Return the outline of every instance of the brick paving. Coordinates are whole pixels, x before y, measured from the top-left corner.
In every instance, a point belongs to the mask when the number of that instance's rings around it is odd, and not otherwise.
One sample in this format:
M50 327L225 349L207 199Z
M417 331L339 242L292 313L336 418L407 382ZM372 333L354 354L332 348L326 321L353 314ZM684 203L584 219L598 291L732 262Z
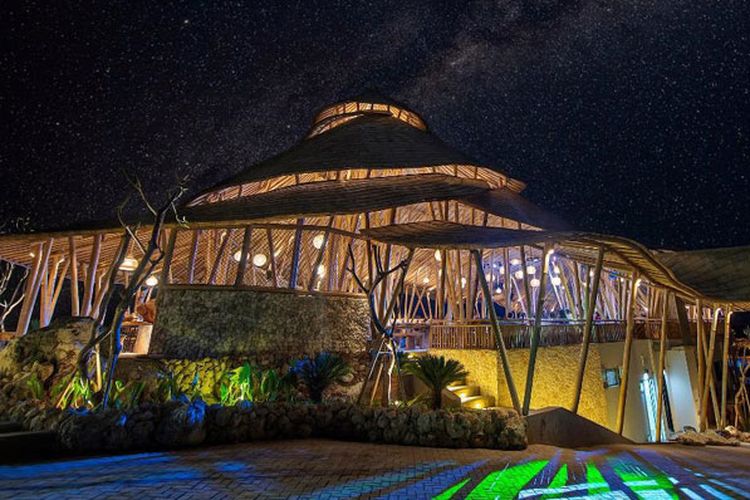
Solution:
M691 448L674 445L654 446L619 446L580 450L561 449L547 446L532 446L521 452L437 449L315 440L302 440L246 444L166 452L66 459L40 463L0 466L0 498L78 498L331 498L395 498L400 499L437 498L676 498L747 498L750 491L750 448Z

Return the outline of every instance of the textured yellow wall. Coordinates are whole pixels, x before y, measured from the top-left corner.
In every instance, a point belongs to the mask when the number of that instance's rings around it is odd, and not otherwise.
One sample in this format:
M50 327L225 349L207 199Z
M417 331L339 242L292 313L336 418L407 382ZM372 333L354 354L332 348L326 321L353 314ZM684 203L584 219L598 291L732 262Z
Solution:
M573 398L578 359L580 354L580 345L539 347L531 403L532 409L554 406L560 406L569 409ZM497 406L512 406L502 367L499 363L499 354L489 350L430 350L431 354L440 355L460 361L469 372L468 381L481 387L482 392L495 397ZM601 363L598 345L591 345L586 368L579 411L581 415L607 427L607 402L601 376ZM529 349L511 349L508 353L512 373L520 399L523 400L529 355Z

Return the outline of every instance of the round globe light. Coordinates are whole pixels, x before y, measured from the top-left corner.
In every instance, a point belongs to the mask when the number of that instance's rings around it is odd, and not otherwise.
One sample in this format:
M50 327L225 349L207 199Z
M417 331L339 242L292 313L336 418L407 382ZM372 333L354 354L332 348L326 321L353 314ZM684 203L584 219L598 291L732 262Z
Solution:
M145 280L145 285L149 287L153 287L157 285L158 283L158 279L156 276L152 275Z
M325 237L324 234L319 234L315 235L312 241L313 246L317 249L321 249L322 248L325 241Z
M237 250L233 255L233 260L236 260L234 261L238 262L240 261L242 256L242 252L241 250Z
M439 262L442 260L441 250L435 250L434 255L435 260Z
M253 260L252 261L254 266L258 267L262 267L266 264L268 259L266 255L262 253L258 253L253 256Z
M424 277L422 281L424 285L425 284L428 284L430 281L429 277Z
M523 270L519 270L515 272L514 275L516 279L523 279L524 275L524 274Z
M319 264L321 265L318 265L316 272L317 275L322 277L323 276L325 275L326 269L324 265L323 264Z
M551 279L551 281L552 285L556 286L560 286L562 282L561 278L558 276L553 276Z
M540 281L538 278L534 278L530 280L529 284L533 287L535 288L540 286Z
M522 262L519 259L515 258L510 260L510 264L516 266L514 265L518 265Z
M526 270L527 274L532 275L536 273L536 269L535 266L531 265L530 265L526 267Z

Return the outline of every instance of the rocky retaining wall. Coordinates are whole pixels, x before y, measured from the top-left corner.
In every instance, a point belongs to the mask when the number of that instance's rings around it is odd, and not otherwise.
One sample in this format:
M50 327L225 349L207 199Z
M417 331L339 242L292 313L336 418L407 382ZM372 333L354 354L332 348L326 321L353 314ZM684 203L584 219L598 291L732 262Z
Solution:
M366 352L369 333L369 313L366 297L357 295L309 293L290 290L253 289L189 286L171 286L161 291L158 301L157 318L151 340L150 354L173 358L193 359L231 356L278 357L277 362L285 362L290 358L326 351L342 354L356 354Z
M365 408L342 402L332 402L320 405L280 403L255 404L241 403L233 407L209 406L199 400L194 402L176 401L158 405L143 405L130 412L110 410L95 413L57 410L29 401L4 408L0 400L0 415L21 423L30 430L55 432L60 443L66 449L77 452L122 451L141 449L160 449L205 444L236 443L262 440L319 437L345 440L436 447L467 448L522 449L526 447L526 422L514 412L505 410L481 410L433 411L415 407L401 409L379 408Z

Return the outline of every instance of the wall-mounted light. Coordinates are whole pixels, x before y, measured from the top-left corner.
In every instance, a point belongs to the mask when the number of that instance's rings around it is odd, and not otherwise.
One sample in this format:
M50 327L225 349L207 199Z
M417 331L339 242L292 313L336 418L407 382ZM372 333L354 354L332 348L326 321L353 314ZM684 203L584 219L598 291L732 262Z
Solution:
M325 241L325 237L324 234L319 234L315 235L312 241L313 246L317 249L321 249L322 248Z
M233 255L233 259L237 262L239 262L240 261L242 256L242 252L241 250L237 250Z
M253 260L252 261L254 266L259 267L263 267L267 263L268 259L266 255L262 253L258 253L253 256Z
M523 279L524 275L524 271L523 270L519 270L515 272L514 275L516 279Z

